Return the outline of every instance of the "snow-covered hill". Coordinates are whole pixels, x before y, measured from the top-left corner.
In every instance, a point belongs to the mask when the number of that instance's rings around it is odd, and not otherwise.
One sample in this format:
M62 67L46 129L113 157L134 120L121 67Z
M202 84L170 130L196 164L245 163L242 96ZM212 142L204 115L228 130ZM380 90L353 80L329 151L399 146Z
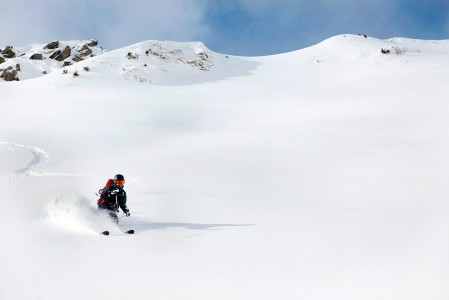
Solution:
M0 205L3 209L0 254L0 299L287 299L421 299L444 300L448 298L449 197L449 88L449 42L397 38L386 40L354 35L339 35L307 49L266 57L236 57L212 52L200 43L186 43L147 41L112 51L102 52L66 67L52 60L30 61L30 69L21 66L21 81L0 82ZM118 227L96 211L96 191L118 172L125 175L131 218L121 218ZM123 235L123 229L136 229L135 236ZM47 64L47 74L41 74L38 63ZM112 232L108 238L97 233L106 229ZM38 48L24 47L21 53L30 53ZM10 59L3 64L19 63Z
M0 76L6 81L30 79L38 77L48 77L46 81L53 81L82 76L91 77L90 72L98 75L103 80L119 77L144 83L166 84L170 85L189 84L225 78L244 74L248 70L254 69L254 65L235 57L214 53L198 42L185 43L164 41L149 41L143 42L116 50L108 52L99 46L96 40L88 41L67 41L63 42L55 41L48 44L37 44L19 48L8 46L0 53L9 58L3 58L0 54ZM246 64L248 68L235 68L242 65Z

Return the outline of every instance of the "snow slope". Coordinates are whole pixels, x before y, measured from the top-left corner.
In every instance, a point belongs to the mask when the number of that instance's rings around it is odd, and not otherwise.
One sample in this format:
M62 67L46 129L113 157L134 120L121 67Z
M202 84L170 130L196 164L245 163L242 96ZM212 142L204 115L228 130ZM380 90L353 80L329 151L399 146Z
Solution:
M449 42L402 39L381 40L352 35L340 35L309 48L285 54L263 57L233 57L211 52L201 44L148 41L92 57L67 68L67 75L58 69L45 76L17 82L0 82L0 183L3 230L0 234L0 299L377 299L448 299L449 201L449 87ZM96 211L96 192L115 173L125 174L131 218L122 218L118 227ZM131 228L137 230L134 236L123 235L120 231ZM97 231L111 230L111 237L97 235ZM193 60L208 65L203 71ZM380 49L391 49L391 54L382 54ZM396 55L395 48L407 51Z

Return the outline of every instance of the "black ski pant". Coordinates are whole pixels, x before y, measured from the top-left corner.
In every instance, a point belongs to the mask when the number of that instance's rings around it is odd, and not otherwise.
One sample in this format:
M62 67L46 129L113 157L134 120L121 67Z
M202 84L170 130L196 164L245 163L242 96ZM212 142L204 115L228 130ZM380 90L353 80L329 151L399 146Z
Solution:
M101 205L98 205L98 210L102 212L106 212L111 218L115 223L117 223L119 222L119 218L118 218L116 210L112 209L110 209Z

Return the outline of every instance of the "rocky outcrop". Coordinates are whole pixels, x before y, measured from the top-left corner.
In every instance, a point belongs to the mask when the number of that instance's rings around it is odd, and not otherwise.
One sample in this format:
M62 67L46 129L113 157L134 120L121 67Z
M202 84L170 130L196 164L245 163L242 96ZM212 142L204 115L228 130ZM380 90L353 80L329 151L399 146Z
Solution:
M54 59L58 61L63 61L71 55L71 48L68 46L66 46L63 51L59 50L57 50L53 53L51 54L50 59Z
M203 51L196 53L197 59L186 59L183 55L183 51L180 49L168 49L159 43L153 43L149 49L145 52L147 56L151 55L160 58L160 59L168 62L183 63L188 64L202 71L209 71L214 66L212 54L210 51ZM128 59L137 58L132 53L128 53Z
M103 48L99 47L96 39L79 41L65 41L61 42L57 39L46 44L36 45L29 47L18 47L8 46L0 48L0 81L9 81L18 80L19 76L26 79L37 77L35 74L46 74L48 70L52 70L55 68L64 68L90 57L106 52ZM16 63L22 63L28 61L26 70L21 71L20 66Z
M49 58L52 59L54 59L61 54L62 51L61 50L57 50L51 54Z
M6 48L0 53L2 54L4 58L13 58L17 55L16 54L12 49L14 47L10 46L6 46Z
M60 61L63 61L71 55L71 48L68 46L66 46L62 52L53 59Z
M95 39L95 43L89 43L85 44L78 50L78 54L75 55L72 59L73 61L78 62L83 60L87 57L92 55L93 52L92 49L88 46L95 47L90 45L95 45L98 43Z
M3 70L0 70L1 72L0 78L2 78L6 81L11 81L18 80L17 75L20 70L20 65L17 65L16 65L16 69L15 69L11 66ZM17 66L18 66L18 70L17 67Z
M89 43L85 44L90 47L94 47L98 45L98 40L94 39L92 39Z
M86 57L92 54L92 51L86 43L79 51L80 55L84 56L85 57Z
M75 55L72 59L73 61L78 62L82 61L85 59L80 55L79 54Z
M53 50L58 48L59 46L59 41L53 41L49 43L44 47L44 49L48 49Z
M43 60L43 56L42 54L38 54L36 53L32 55L29 59L34 60Z

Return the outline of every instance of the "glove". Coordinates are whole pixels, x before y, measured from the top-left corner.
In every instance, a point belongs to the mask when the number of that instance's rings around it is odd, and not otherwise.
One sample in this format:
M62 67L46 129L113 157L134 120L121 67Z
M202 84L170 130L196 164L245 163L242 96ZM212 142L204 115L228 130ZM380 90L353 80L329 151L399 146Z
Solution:
M127 209L124 209L124 212L127 218L128 216L129 218L130 214L129 209L125 208Z

